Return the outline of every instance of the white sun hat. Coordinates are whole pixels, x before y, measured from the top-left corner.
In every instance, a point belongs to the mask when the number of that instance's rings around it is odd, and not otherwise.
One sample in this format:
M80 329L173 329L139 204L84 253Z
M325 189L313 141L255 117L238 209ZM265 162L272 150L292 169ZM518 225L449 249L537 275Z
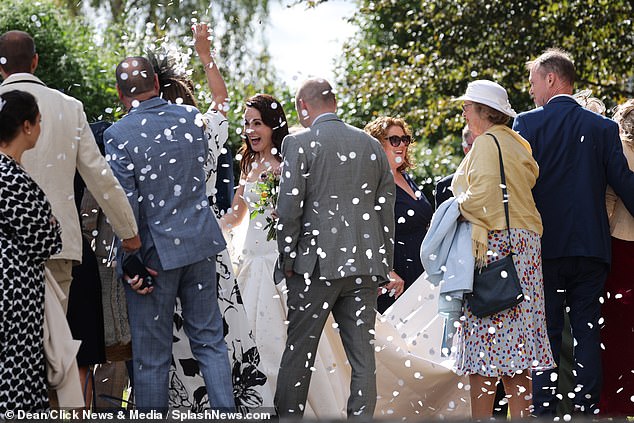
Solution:
M514 118L517 114L510 105L506 91L501 85L489 80L477 80L469 83L466 90L465 94L459 97L454 99L454 101L464 100L468 100L486 105L507 115Z

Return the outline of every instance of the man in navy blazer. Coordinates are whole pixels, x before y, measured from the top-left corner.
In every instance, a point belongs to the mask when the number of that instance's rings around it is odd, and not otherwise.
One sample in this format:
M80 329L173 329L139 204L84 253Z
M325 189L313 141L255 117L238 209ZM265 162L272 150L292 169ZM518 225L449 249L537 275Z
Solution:
M168 378L171 361L172 341L172 320L176 297L181 299L185 331L204 378L211 408L234 409L230 368L216 292L215 255L225 248L225 243L205 192L205 176L203 168L207 152L207 143L198 111L195 107L170 104L158 97L159 82L148 59L131 56L122 61L116 69L117 88L120 99L129 113L105 131L104 137L107 156L114 173L126 192L138 223L142 244L140 255L144 264L155 271L153 288L142 288L138 275L127 275L126 294L132 338L135 402L138 409L166 412L168 407Z
M596 414L602 380L599 322L600 316L600 302L611 259L609 227L605 203L606 185L612 186L630 212L634 214L634 175L629 169L622 150L617 123L581 107L572 96L575 73L574 65L570 57L562 50L550 49L533 61L528 62L530 92L538 108L518 115L513 126L532 146L533 154L540 167L540 175L533 190L534 199L543 221L542 253L545 302L548 333L555 362L559 362L565 306L568 310L573 335L576 341L574 352L576 387L572 400L576 411L586 414ZM556 369L533 374L533 400L536 416L554 416L558 404Z

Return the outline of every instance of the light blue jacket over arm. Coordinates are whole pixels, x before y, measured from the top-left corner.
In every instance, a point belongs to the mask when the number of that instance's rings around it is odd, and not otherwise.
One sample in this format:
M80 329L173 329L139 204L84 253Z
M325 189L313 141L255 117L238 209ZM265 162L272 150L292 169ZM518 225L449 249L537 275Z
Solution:
M421 260L426 271L428 280L436 286L440 286L439 305L439 313L447 315L461 311L464 294L472 292L475 261L472 251L471 226L469 222L459 222L460 213L458 200L451 198L441 204L433 216L430 226L421 246Z

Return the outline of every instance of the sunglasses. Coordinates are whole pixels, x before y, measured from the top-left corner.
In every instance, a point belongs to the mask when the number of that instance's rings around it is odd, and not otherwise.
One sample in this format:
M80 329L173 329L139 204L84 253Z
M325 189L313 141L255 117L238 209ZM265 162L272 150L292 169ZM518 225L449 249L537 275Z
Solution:
M387 139L391 145L391 146L396 147L397 147L402 143L406 146L408 146L412 141L411 137L408 135L398 136L395 135L387 137Z

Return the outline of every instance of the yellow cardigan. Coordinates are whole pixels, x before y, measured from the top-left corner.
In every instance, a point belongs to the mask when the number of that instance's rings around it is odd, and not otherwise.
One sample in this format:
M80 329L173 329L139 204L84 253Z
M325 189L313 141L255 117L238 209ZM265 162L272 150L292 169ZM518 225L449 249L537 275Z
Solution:
M503 157L508 196L510 228L527 229L541 235L543 229L540 215L536 208L531 191L539 174L538 163L533 159L530 144L517 133L504 125L494 125L485 133L476 138L470 151L459 165L452 183L452 189L460 204L461 213L472 225L473 254L476 259L476 265L480 267L486 265L488 231L506 229L506 221L503 206L498 149L492 137L488 133L495 135L499 142Z

